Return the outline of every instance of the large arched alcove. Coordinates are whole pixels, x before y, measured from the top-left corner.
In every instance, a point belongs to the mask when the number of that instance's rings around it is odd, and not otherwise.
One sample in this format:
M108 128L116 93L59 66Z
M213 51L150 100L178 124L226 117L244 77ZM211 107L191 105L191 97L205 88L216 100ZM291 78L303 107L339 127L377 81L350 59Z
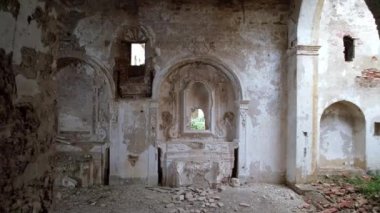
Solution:
M56 88L58 121L56 166L58 175L56 181L56 185L65 185L68 177L76 179L81 186L89 186L95 184L103 184L108 182L108 167L110 120L110 104L113 97L112 87L104 72L92 64L79 58L71 57L64 57L57 60L57 68L54 77Z
M356 168L364 169L366 168L365 157L365 152L366 140L365 131L366 131L364 114L362 112L355 104L345 101L341 101L333 104L326 108L320 120L320 137L319 148L318 169L320 173L327 170L348 170Z
M184 63L169 72L163 80L159 87L157 118L158 128L156 137L159 150L159 178L162 184L171 186L196 185L205 185L210 186L226 180L236 173L238 157L236 148L238 147L240 112L240 93L239 88L232 79L215 65L199 61L198 62ZM198 117L199 113L203 115L204 123L204 128L199 129L193 128L192 117Z

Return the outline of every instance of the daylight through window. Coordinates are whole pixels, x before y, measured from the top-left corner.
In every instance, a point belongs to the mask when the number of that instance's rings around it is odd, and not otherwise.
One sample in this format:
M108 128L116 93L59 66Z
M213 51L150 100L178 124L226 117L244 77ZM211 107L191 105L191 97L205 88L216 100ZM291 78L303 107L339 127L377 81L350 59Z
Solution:
M194 130L206 130L205 120L205 116L203 110L198 108L199 109L194 109L191 115L191 129Z
M145 64L145 43L132 43L131 46L131 65L134 66L140 66Z

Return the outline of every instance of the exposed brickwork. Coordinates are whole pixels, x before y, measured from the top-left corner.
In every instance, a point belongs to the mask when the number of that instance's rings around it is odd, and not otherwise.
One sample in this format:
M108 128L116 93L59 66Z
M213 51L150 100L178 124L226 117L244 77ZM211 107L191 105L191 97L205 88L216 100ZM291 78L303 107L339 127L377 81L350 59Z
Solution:
M357 76L356 81L361 87L371 88L374 87L380 87L380 70L379 70L375 68L368 68L370 69L363 70L361 76Z

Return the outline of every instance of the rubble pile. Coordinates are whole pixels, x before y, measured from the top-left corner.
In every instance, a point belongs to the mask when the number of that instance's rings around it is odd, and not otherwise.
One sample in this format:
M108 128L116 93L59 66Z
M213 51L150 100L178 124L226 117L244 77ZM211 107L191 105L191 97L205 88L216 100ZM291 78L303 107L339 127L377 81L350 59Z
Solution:
M380 212L380 196L371 197L367 197L359 192L357 188L353 185L344 180L344 178L333 179L326 181L319 181L310 185L313 190L305 193L305 199L307 203L314 205L319 212L327 213L344 212L356 212L360 213L369 212ZM307 205L306 205L301 208L305 209L309 209Z
M226 205L221 201L221 197L217 194L224 190L224 185L216 189L204 188L187 187L175 188L153 187L148 189L161 193L171 194L171 200L162 201L163 203L170 213L182 213L186 212L193 213L199 213L208 212L211 210L215 210L223 207ZM243 207L249 207L249 204L241 203L240 206Z

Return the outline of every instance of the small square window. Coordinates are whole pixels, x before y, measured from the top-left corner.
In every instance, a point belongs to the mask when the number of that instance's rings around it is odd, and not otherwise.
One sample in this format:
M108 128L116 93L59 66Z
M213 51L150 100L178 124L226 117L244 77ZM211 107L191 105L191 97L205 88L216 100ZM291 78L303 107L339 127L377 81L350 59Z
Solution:
M131 66L140 66L145 65L145 43L132 43L131 46Z
M375 122L374 127L374 135L376 136L380 136L380 122Z

